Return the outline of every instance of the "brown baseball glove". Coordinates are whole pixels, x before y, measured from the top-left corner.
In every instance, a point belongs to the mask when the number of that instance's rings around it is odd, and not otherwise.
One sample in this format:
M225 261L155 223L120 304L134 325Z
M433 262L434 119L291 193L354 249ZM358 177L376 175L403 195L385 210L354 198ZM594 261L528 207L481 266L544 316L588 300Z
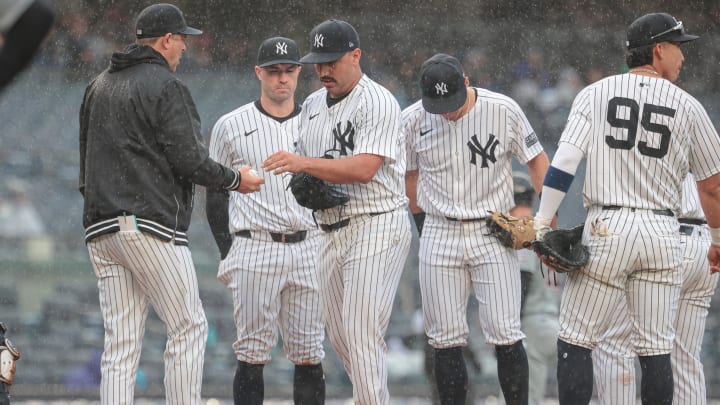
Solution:
M533 225L534 219L531 217L516 217L499 212L492 212L490 216L486 219L486 223L489 229L491 235L497 237L501 244L517 250L530 247L535 237L535 231Z

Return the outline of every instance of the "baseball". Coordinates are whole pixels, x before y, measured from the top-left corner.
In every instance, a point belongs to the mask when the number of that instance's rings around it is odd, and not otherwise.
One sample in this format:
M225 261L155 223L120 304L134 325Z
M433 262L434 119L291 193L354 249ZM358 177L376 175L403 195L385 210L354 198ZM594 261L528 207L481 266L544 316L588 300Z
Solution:
M249 170L249 174L250 174L254 176L259 177L259 176L258 172L253 169L251 169Z

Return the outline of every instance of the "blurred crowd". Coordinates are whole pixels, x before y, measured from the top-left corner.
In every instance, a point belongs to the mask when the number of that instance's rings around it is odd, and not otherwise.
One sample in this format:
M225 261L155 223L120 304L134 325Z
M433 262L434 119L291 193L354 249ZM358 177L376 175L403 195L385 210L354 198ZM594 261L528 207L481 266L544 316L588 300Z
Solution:
M717 29L720 24L720 3L696 1L684 2L681 10L672 2L611 2L572 0L534 2L489 0L449 2L431 0L418 4L373 0L362 2L338 1L330 4L296 0L274 5L272 1L262 3L177 0L177 4L186 10L187 19L205 31L201 37L193 38L179 71L188 73L227 70L246 72L253 67L259 39L275 35L284 35L296 39L302 47L307 47L307 32L317 21L334 17L351 21L360 33L366 71L394 91L402 106L418 98L416 75L421 62L436 52L453 54L461 59L473 84L517 97L523 106L534 102L542 112L569 101L578 88L608 74L622 71L624 30L636 16L653 11L667 11L683 19L690 32L701 35L704 39L685 48L688 63L679 83L693 91L720 92L720 78L717 73L720 51ZM55 5L59 13L59 19L36 63L62 70L67 80L87 81L107 66L110 54L133 41L133 17L146 3L138 0L114 1L69 0ZM307 92L318 84L308 83Z

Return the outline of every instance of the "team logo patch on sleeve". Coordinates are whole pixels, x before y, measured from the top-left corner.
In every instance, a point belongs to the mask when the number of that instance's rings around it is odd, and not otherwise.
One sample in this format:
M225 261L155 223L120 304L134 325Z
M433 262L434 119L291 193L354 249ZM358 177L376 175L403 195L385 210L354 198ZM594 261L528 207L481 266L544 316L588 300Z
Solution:
M539 142L539 140L535 132L532 132L525 137L525 144L528 148L534 145Z

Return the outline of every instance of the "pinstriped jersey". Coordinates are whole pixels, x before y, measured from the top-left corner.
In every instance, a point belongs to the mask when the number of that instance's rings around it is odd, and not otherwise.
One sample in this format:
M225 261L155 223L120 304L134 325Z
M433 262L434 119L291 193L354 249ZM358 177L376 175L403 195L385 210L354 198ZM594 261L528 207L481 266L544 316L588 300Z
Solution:
M569 142L584 152L587 162L583 193L585 206L596 205L615 205L647 209L671 209L677 213L680 209L680 190L683 179L690 169L700 180L720 172L720 139L705 110L697 100L668 80L627 73L608 77L585 88L576 97L560 142Z
M309 157L326 157L340 159L361 154L372 154L384 157L384 162L369 184L333 184L334 187L350 196L350 201L343 206L317 212L316 216L319 223L333 223L343 218L356 215L390 211L407 205L407 198L404 193L404 176L405 170L404 137L400 121L400 108L398 102L390 92L363 74L361 79L350 93L340 101L328 107L327 91L323 88L310 95L304 102L301 117L301 135L298 145L298 152Z
M259 101L245 105L221 117L213 127L210 145L210 157L225 165L238 169L245 164L257 169L267 157L278 150L294 152L299 132L300 114L281 122L265 113L258 108ZM256 171L264 178L265 183L259 192L244 194L232 192L229 196L229 230L233 233L240 230L261 230L285 233L316 228L310 211L300 206L291 193L287 191L290 175L278 175L267 174L261 170Z
M682 200L681 209L678 217L681 218L700 219L705 220L704 212L701 206L696 182L692 173L688 173L687 177L682 184Z
M477 96L474 106L468 113L454 122L439 115L426 112L419 101L406 108L402 113L404 127L407 138L407 152L408 170L419 169L417 192L418 205L428 214L461 218L479 218L487 216L488 211L508 212L514 205L512 175L512 159L514 155L521 163L526 163L544 150L526 117L517 103L507 96L479 88L475 88Z

